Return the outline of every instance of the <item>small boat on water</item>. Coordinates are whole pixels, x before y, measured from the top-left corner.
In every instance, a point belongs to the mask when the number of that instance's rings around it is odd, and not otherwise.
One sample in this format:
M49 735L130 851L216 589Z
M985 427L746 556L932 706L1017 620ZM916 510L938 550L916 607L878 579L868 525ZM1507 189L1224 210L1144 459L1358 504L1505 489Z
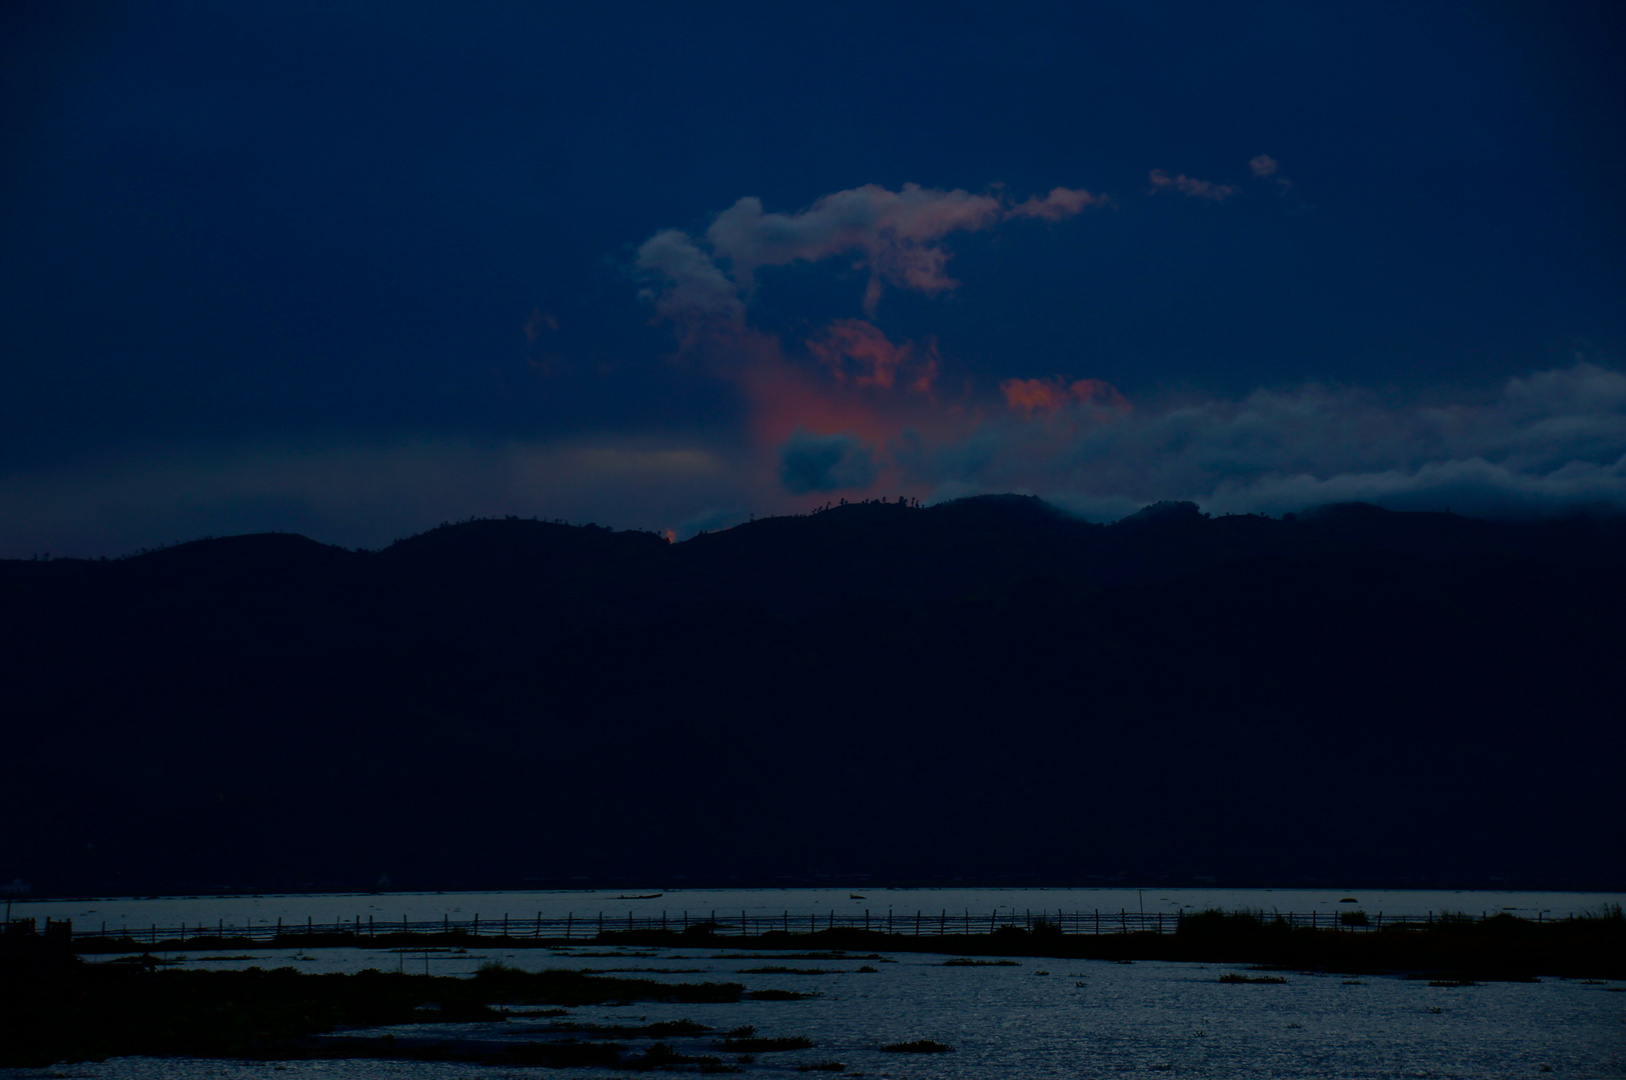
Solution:
M654 899L662 897L665 893L655 893L657 894L637 895L621 895L616 898L620 900L639 900Z

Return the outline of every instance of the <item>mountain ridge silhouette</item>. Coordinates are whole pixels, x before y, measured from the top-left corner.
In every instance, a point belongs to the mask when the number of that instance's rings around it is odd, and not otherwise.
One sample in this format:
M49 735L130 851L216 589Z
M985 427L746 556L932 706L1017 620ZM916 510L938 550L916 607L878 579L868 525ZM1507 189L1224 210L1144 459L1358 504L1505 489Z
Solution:
M0 777L19 814L0 844L0 870L55 894L367 887L385 873L402 888L849 881L1033 883L1156 882L1618 885L1626 874L1626 842L1609 794L1621 745L1616 665L1625 634L1626 524L1603 517L1513 524L1338 504L1280 518L1205 515L1193 504L1158 504L1113 525L1086 524L1030 496L990 496L927 507L873 501L747 524L672 544L653 534L505 518L448 524L373 552L349 551L286 533L201 540L117 560L0 561L5 619L0 664L12 719Z

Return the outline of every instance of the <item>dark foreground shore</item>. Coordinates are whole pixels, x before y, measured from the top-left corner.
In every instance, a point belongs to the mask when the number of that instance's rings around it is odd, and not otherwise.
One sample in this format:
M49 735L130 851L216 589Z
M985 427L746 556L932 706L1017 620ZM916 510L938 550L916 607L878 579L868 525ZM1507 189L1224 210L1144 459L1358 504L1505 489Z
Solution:
M471 978L382 973L302 974L291 969L227 971L166 970L148 957L91 962L70 953L13 951L0 965L0 1066L32 1066L126 1055L286 1059L339 1056L474 1061L496 1064L736 1071L743 1058L797 1046L795 1039L762 1038L749 1031L713 1032L699 1026L596 1027L559 1020L554 1039L515 1045L416 1038L322 1036L347 1029L500 1019L505 1016L563 1016L570 1007L626 1001L717 1003L809 996L786 990L749 990L733 982L669 983L564 970L529 973L493 964ZM858 962L883 952L1250 964L1264 968L1420 977L1457 983L1545 978L1626 979L1626 920L1613 916L1539 924L1513 918L1396 926L1368 932L1291 927L1248 915L1208 914L1186 918L1173 934L1064 935L1045 925L978 935L920 937L850 930L724 938L694 927L687 933L655 931L604 933L599 945L821 953L820 959ZM369 947L421 948L475 943L456 934L368 938ZM634 1054L616 1039L662 1039L667 1036L703 1037L708 1053L679 1052L660 1040ZM285 936L280 945L309 948L361 944L349 935ZM187 948L236 950L253 947L245 938L189 938ZM563 946L542 938L480 939L479 946L511 948ZM121 951L119 942L102 941L104 951Z

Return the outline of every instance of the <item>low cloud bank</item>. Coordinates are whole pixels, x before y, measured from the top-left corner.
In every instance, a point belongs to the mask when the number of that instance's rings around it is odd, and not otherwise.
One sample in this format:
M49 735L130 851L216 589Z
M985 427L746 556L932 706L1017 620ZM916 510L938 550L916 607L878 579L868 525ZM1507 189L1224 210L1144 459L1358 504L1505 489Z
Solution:
M1487 404L1394 405L1364 391L1308 386L1289 392L1260 390L1240 400L1187 404L1153 412L1103 406L1097 394L1041 410L1026 408L989 420L961 442L934 447L900 438L893 449L910 473L937 485L937 498L987 491L1023 490L1038 493L1094 519L1113 518L1158 499L1191 499L1212 512L1286 512L1329 501L1361 499L1396 509L1445 509L1476 516L1547 514L1600 506L1626 508L1626 376L1590 362L1508 381L1499 398ZM1026 403L1006 390L1014 406Z
M947 409L901 389L893 396L920 404L916 413L865 412L866 428L833 421L831 431L792 425L771 444L605 439L594 442L485 444L448 438L368 444L270 444L202 454L142 459L69 473L6 475L7 514L0 518L0 556L118 554L202 536L273 530L300 532L326 542L373 548L450 519L510 514L673 531L678 539L756 516L802 511L834 492L849 497L913 495L927 500L1012 491L1034 493L1092 520L1114 520L1158 500L1191 500L1213 513L1283 513L1333 501L1364 500L1397 510L1442 510L1483 517L1542 516L1603 507L1626 512L1626 375L1590 362L1510 380L1499 395L1481 404L1394 404L1364 391L1311 386L1157 409L1138 408L1102 382L1030 379L973 408Z

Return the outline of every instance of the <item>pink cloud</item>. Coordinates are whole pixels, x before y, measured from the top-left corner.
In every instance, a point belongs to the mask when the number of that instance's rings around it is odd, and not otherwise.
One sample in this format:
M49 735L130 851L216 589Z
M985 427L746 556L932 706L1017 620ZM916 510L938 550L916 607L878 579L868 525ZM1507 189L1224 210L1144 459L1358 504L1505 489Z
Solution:
M1265 154L1261 154L1250 160L1249 164L1253 177L1260 179L1268 179L1277 186L1279 195L1286 195L1293 187L1293 181L1278 175L1279 163L1273 158Z
M1006 213L1006 218L1027 217L1055 221L1074 216L1089 206L1102 206L1111 202L1110 197L1103 195L1094 195L1086 190L1057 187L1042 199L1034 195L1022 203L1012 206Z
M1086 191L1058 187L1046 195L1011 206L1002 195L927 188L907 183L897 192L872 184L824 195L807 208L794 213L767 212L757 196L745 196L715 218L701 239L675 229L659 232L640 247L634 264L641 275L656 284L644 292L662 317L690 327L701 318L737 322L743 315L743 297L753 289L759 268L856 255L856 266L869 272L862 306L872 318L886 285L933 295L952 290L959 284L946 273L950 253L942 244L950 233L980 231L1016 217L1058 221L1109 200Z
M670 229L658 232L639 248L635 262L636 269L645 277L664 282L664 288L643 290L642 295L652 300L659 315L680 325L692 328L710 321L736 322L743 319L744 308L735 285L717 266L709 254L700 248L689 235L679 230Z
M999 198L958 190L944 191L907 184L897 193L874 184L826 195L796 214L766 213L757 197L744 197L715 219L705 236L716 256L728 261L733 277L743 288L750 288L756 268L800 261L816 262L842 254L858 254L858 265L871 271L863 307L873 316L884 283L932 295L950 290L958 284L945 273L949 254L939 241L953 231L976 231L990 227L1004 216Z
M1218 184L1189 177L1184 174L1171 177L1164 169L1153 169L1150 173L1150 180L1155 190L1174 190L1190 197L1221 201L1237 193L1238 189L1234 186Z

